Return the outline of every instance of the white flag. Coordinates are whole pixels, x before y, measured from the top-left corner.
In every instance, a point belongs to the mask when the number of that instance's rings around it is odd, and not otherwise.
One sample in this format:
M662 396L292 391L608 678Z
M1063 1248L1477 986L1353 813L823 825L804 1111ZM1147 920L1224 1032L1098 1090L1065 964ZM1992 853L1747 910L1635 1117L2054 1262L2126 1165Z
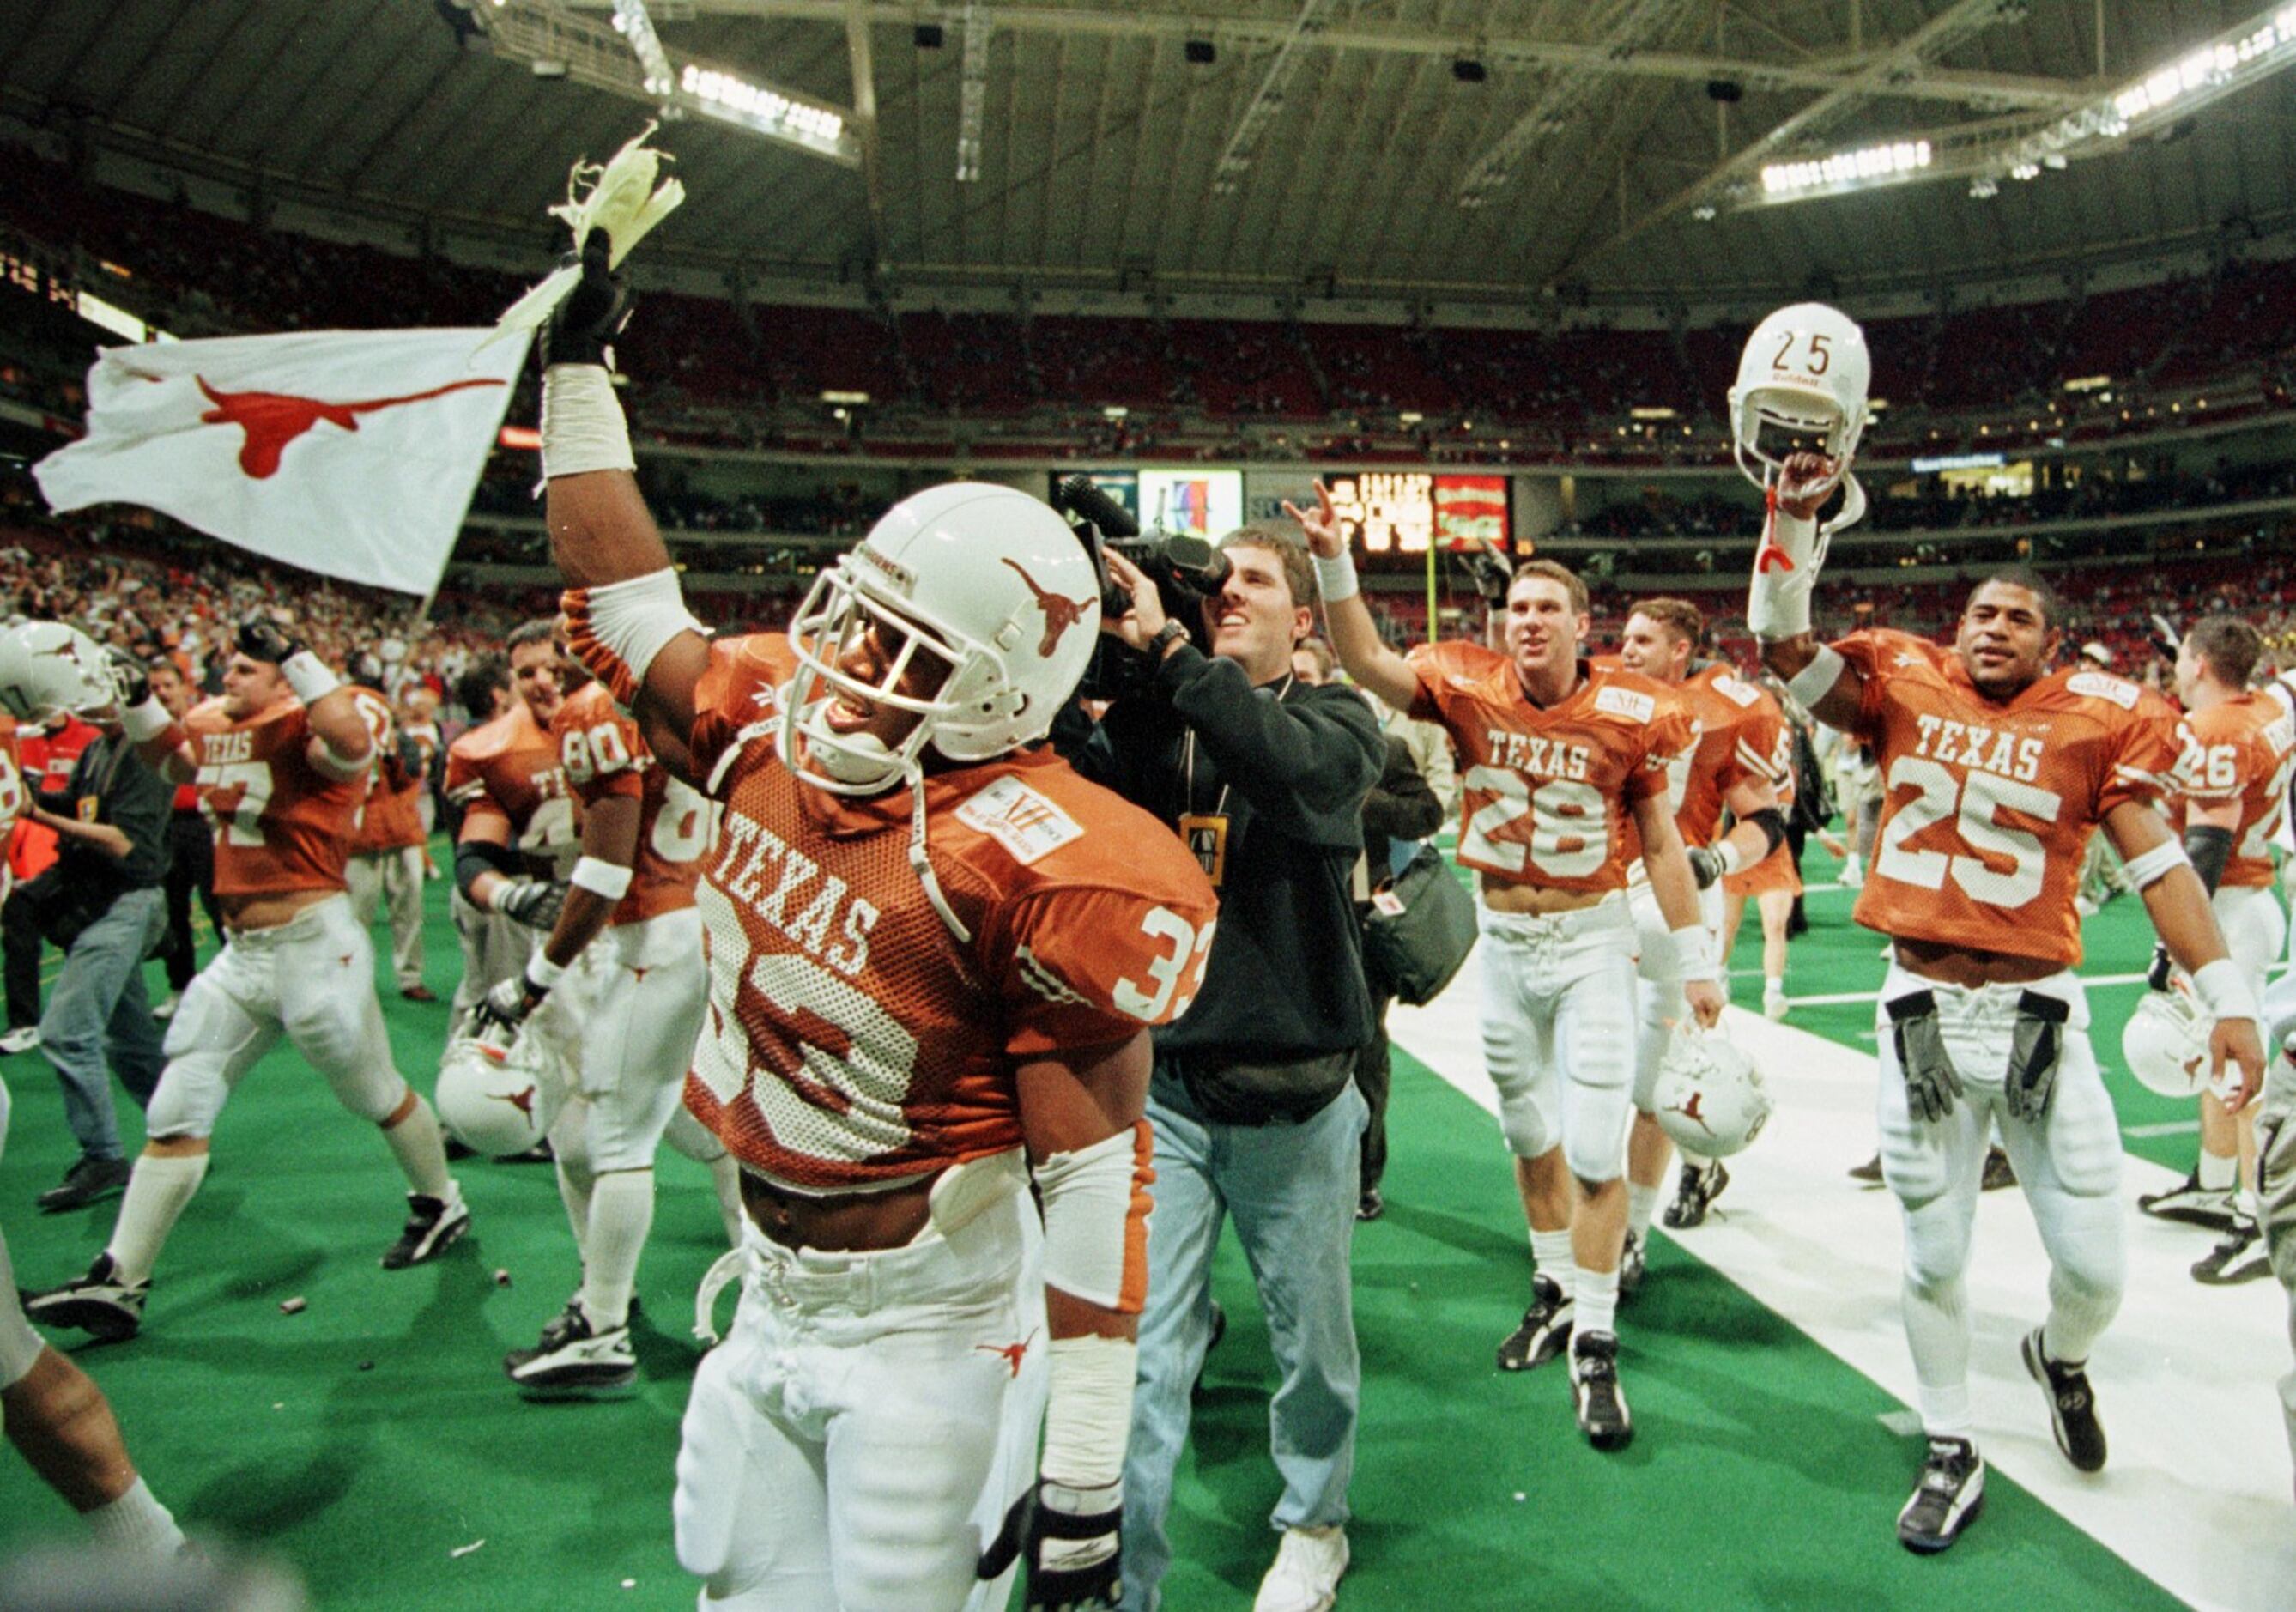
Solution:
M525 358L525 339L480 345L496 333L482 328L286 333L104 349L88 374L88 435L32 467L51 507L60 512L114 501L154 508L233 545L330 577L427 595L440 577Z

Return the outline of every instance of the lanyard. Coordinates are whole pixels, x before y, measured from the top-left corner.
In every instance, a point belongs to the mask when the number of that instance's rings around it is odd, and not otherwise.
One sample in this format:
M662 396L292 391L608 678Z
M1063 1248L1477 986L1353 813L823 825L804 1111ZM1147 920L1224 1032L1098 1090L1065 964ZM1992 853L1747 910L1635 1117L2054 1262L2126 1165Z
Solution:
M1196 733L1191 727L1185 736L1183 757L1183 815L1193 815L1195 809L1194 775L1196 753ZM1232 784L1224 780L1217 801L1212 810L1212 815L1224 817ZM1296 674L1287 673L1274 697L1279 704L1294 682Z

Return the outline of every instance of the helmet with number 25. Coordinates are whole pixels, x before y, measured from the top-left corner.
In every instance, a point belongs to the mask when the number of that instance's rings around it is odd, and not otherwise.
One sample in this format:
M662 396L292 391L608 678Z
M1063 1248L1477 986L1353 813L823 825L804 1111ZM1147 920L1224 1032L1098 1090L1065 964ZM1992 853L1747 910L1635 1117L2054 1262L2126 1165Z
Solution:
M1857 324L1833 307L1812 302L1779 308L1758 325L1744 348L1728 401L1734 453L1741 469L1759 486L1781 469L1787 452L1808 449L1821 451L1847 472L1868 419L1871 365L1864 333Z
M789 635L800 665L782 719L782 753L800 777L835 794L871 794L914 775L926 747L957 763L987 761L1041 737L1082 676L1099 635L1100 592L1093 563L1068 524L1044 502L1014 489L981 482L930 488L895 505L852 551L821 573L796 615ZM896 751L872 734L839 733L828 717L837 696L915 713L919 720ZM863 633L873 633L882 648L882 674L874 684L857 679L840 662ZM935 663L947 670L936 690L922 695L900 691L905 673Z
M62 622L28 621L0 634L0 709L30 727L44 727L63 714L87 717L118 703L119 694L107 652L84 632Z

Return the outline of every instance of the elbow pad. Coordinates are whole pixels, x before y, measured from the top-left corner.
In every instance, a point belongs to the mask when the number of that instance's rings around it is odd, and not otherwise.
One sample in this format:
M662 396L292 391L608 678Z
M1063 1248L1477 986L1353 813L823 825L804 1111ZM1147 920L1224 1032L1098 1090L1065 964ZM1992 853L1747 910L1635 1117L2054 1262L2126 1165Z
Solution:
M484 842L465 842L456 844L455 871L456 888L473 905L480 904L472 888L480 873L492 871L511 878L521 876L522 868L516 853L508 847Z
M2230 859L2234 846L2234 836L2231 830L2215 826L2193 825L2186 827L2184 834L2184 848L2185 854L2210 895L2216 892Z
M1759 861L1775 851L1787 841L1787 826L1782 809L1773 806L1762 809L1749 815L1744 820L1759 827L1765 838L1765 848Z

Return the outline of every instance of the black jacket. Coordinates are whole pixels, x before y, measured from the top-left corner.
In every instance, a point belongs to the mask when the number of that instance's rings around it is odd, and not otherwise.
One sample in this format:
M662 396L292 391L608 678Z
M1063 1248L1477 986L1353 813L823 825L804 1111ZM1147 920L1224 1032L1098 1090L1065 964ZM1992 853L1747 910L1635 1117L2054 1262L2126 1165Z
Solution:
M57 815L117 827L131 841L131 851L124 862L62 835L53 876L60 887L60 899L88 921L101 916L123 892L161 885L170 862L167 834L174 788L144 761L134 744L123 736L105 733L79 754L64 791L41 793L40 805Z
M1120 699L1070 758L1078 769L1171 825L1185 812L1225 812L1229 820L1218 925L1200 995L1178 1021L1155 1032L1159 1054L1215 1063L1282 1063L1354 1049L1373 1032L1350 884L1362 843L1361 807L1379 771L1382 749L1374 715L1357 692L1286 679L1255 690L1240 665L1183 645L1159 665L1148 692ZM1185 759L1189 734L1195 736L1192 788Z
M1364 802L1361 814L1369 885L1374 889L1391 876L1391 840L1421 841L1437 833L1445 818L1442 804L1426 781L1404 739L1385 733L1382 771Z

